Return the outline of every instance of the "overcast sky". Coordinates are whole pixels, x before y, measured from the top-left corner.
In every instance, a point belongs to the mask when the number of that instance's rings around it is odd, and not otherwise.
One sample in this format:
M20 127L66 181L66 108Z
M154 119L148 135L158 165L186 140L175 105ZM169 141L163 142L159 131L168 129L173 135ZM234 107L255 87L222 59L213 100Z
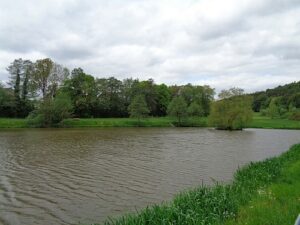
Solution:
M0 80L7 80L8 75L5 68L16 58L36 60L41 58L48 57L70 69L81 66L86 72L98 77L114 76L120 79L130 77L144 79L153 78L157 83L178 84L192 83L201 85L206 84L210 85L218 90L235 86L243 88L248 92L273 87L278 85L300 80L300 0L172 0L90 0L86 1L74 0L0 0Z

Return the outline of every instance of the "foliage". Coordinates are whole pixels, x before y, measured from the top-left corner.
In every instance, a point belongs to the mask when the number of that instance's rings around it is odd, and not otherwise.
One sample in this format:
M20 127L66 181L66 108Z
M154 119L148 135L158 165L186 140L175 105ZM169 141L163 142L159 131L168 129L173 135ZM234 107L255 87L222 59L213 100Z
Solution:
M169 105L168 110L168 115L172 117L176 117L177 118L177 122L180 127L182 123L182 119L186 117L187 115L187 104L186 102L182 96L180 96L178 97L173 98Z
M5 87L0 83L0 117L14 117L15 115L15 103L14 94L12 90L7 88L3 88Z
M251 109L252 101L252 97L244 95L240 96L237 96L217 101L212 104L211 113L209 117L210 124L218 129L235 130L239 130L245 127L251 121L252 117L252 107Z
M15 60L8 66L7 71L8 71L10 75L8 84L14 94L14 100L13 109L11 108L14 117L26 117L29 113L29 112L33 110L33 106L31 102L30 102L28 98L29 86L28 82L33 72L33 63L29 60L24 60L20 58Z
M202 107L196 102L192 102L188 108L187 111L189 116L204 116L204 111Z
M157 94L157 104L155 116L165 116L167 113L167 109L169 104L171 100L171 96L169 88L164 84L160 84L155 86L155 91Z
M73 127L71 128L82 127L173 127L173 118L167 117L147 117L142 120L138 121L134 118L92 118L94 119L88 118L73 118L63 120L63 125L67 127ZM192 127L207 127L207 117L190 117L183 122L183 126ZM1 128L1 122L0 125Z
M191 84L186 84L188 85L178 86L171 86L170 88L171 94L173 97L182 96L186 102L188 106L193 102L197 103L203 110L204 116L208 116L210 109L210 103L212 102L215 93L213 89L206 85L202 86L195 85L195 86Z
M290 104L297 108L300 108L300 81L298 81L271 89L267 89L266 91L257 92L250 95L252 95L254 99L252 107L255 112L258 112L268 107L270 103L272 98L277 98L278 104L282 108L286 110L288 110Z
M235 96L239 96L244 94L244 90L240 88L236 87L232 87L234 88L231 88L227 90L223 90L219 93L218 97L221 99L230 98Z
M149 116L166 116L171 102L175 98L182 97L188 106L188 114L191 116L208 116L211 110L210 107L215 95L214 89L206 85L202 86L189 84L178 86L168 86L164 84L156 84L153 79L141 81L137 79L128 78L122 81L113 77L103 78L96 78L91 75L87 74L80 68L74 68L70 78L68 69L51 60L49 57L32 62L30 60L16 59L8 66L7 70L10 75L10 79L8 83L8 87L4 86L0 87L0 116L17 117L25 117L44 101L55 97L57 93L62 92L70 96L71 101L74 107L74 116L82 118L107 117L129 117L128 107L132 102L135 96L140 95L145 96L145 100L150 111ZM264 92L259 92L249 95L254 97L252 107L255 112L259 111L274 118L278 117L283 118L297 118L297 112L300 107L300 82L295 82L290 84L267 90ZM228 90L222 90L218 97L221 99L229 99L243 94L243 89L237 88L232 88Z
M75 117L91 117L98 105L94 104L98 101L97 100L96 85L94 77L85 73L81 68L74 68L71 73L71 78L65 81L62 91L66 93L70 96L72 103L74 107L74 113Z
M50 98L45 99L37 110L32 112L29 116L29 122L30 126L39 127L44 127L59 126L60 123L65 119L71 117L73 107L70 100L69 96L66 95L61 93L57 95L54 99Z
M13 101L11 102L11 98L0 106L6 109L0 114L11 117L25 117L38 106L42 106L47 99L55 98L58 92L62 92L70 96L74 109L74 116L82 118L107 117L129 117L128 107L136 96L143 95L149 109L149 116L166 116L168 107L172 99L178 96L182 96L189 106L194 102L198 104L202 109L203 115L208 116L210 109L210 104L214 96L214 90L208 86L193 85L189 84L180 86L168 86L164 84L156 84L153 79L141 81L137 79L128 78L122 81L113 77L105 78L96 78L91 75L87 74L80 68L73 69L69 78L69 71L49 58L36 60L34 63L29 60L17 59L12 62L7 69L10 75L9 87L9 91L5 90L5 94L13 95ZM194 103L190 109L196 109ZM196 111L191 114L197 114Z
M54 62L49 58L44 58L46 59L37 60L35 64L34 65L34 71L32 74L32 79L30 80L30 84L34 93L40 94L41 93L44 100L45 98L55 96L55 95L63 81L66 80L69 74L68 70L60 65Z
M300 121L300 111L295 111L294 113L293 111L289 117L290 120Z
M137 118L139 122L140 120L140 119L145 117L149 114L150 110L148 108L147 104L143 95L137 95L132 101L128 108L130 116L130 117L135 118Z

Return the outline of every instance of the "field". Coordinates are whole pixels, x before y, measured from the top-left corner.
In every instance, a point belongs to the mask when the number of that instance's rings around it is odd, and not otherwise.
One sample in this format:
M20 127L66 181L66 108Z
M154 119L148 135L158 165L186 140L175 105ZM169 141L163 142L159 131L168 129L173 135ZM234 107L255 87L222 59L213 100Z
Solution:
M140 121L140 123L137 119L129 118L108 118L86 119L68 119L63 122L64 126L69 127L171 127L175 126L176 122L174 119L167 117L151 117L149 118L145 118ZM204 117L200 118L194 117L196 118L189 118L183 121L181 125L181 126L198 127L206 127L207 125L207 118Z
M253 128L261 128L280 129L300 129L300 121L297 121L285 119L278 119L276 118L272 119L268 117L262 116L259 115L259 113L255 113L253 119L253 120L248 126L248 127Z
M27 120L25 119L21 119L5 118L0 118L0 128L23 128L28 127L27 122Z
M140 122L136 119L130 118L76 118L68 119L64 120L60 127L63 127L77 128L82 127L172 127L176 126L176 120L172 118L168 117L150 117L148 118L143 118ZM256 113L253 118L253 121L247 125L247 128L257 128L280 129L300 129L300 121L296 121L285 119L272 119L268 117L263 117ZM29 127L26 119L0 118L0 128L22 128ZM198 117L193 117L187 119L182 122L181 126L190 127L208 127L208 120L206 117L196 118Z

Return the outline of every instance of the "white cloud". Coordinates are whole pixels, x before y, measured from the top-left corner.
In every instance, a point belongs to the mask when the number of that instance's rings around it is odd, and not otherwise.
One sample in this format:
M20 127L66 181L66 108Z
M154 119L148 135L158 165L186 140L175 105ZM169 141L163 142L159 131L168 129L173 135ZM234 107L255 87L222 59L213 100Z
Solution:
M190 0L184 1L172 0L129 0L125 1L117 0L106 1L102 0L80 1L73 0L13 1L0 0L0 80L6 80L8 76L5 69L11 61L20 57L34 60L44 57L50 57L56 61L69 67L81 67L89 73L99 77L113 75L120 79L131 76L146 79L152 77L156 81L171 84L182 84L187 83L208 84L220 89L236 86L242 87L248 91L260 90L300 79L300 4L298 0L198 0Z

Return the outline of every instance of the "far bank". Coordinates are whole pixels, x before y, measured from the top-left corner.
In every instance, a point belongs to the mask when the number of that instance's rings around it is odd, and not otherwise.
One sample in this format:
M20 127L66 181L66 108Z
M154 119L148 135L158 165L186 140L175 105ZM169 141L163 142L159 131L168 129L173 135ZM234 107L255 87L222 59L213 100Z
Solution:
M60 127L68 128L72 128L105 127L174 127L178 125L174 119L169 117L149 117L139 121L133 118L76 118L66 119L61 123ZM252 121L248 124L246 128L253 128L276 129L300 129L300 121L296 121L287 119L282 119L276 118L272 119L268 117L262 116L255 114ZM0 118L0 128L29 128L31 127L27 119ZM209 127L208 121L208 117L192 117L186 119L182 122L181 126L186 127Z

